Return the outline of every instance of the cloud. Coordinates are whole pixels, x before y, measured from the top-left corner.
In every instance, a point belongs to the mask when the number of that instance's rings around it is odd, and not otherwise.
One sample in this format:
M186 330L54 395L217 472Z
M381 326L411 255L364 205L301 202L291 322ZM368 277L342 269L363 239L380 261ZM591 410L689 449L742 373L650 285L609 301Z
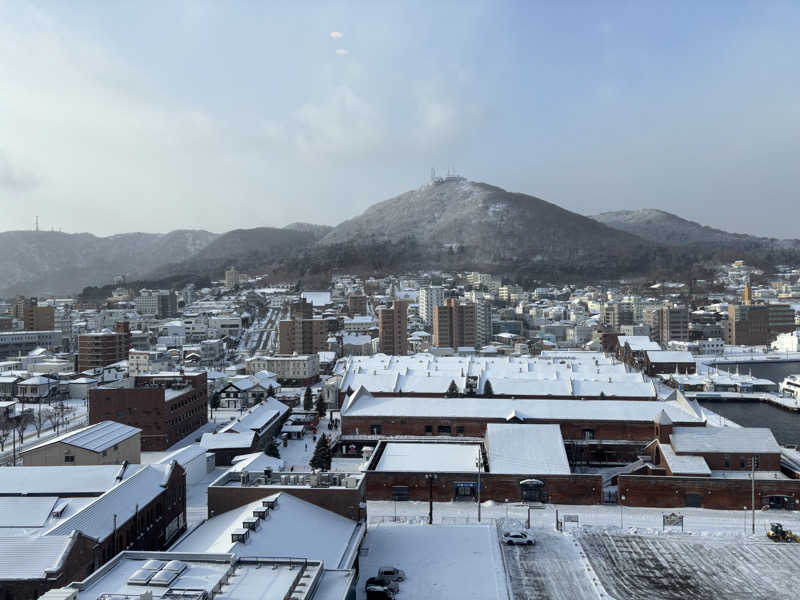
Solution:
M340 48L335 51L337 55L347 55L349 54L349 50L342 48Z
M337 31L334 31L330 33L330 37L334 39L340 39L345 35L341 32Z

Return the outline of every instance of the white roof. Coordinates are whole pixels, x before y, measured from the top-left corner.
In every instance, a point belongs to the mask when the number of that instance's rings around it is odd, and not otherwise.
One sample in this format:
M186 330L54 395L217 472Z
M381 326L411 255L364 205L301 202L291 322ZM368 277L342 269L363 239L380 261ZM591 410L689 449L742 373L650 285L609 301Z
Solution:
M207 453L207 449L198 444L191 444L168 454L155 462L162 464L166 464L173 460L174 460L183 467L184 467L197 458L206 454Z
M0 580L22 580L45 579L49 573L57 572L61 567L75 541L75 536L69 535L61 536L33 537L0 537Z
M672 447L666 444L659 444L659 448L663 457L673 474L680 475L696 475L711 476L711 471L703 456L687 455L676 455Z
M267 520L259 520L257 530L250 531L247 542L231 542L231 532L241 528L244 518L253 518L253 510L263 506L260 500L210 518L171 548L173 552L235 553L240 556L290 556L321 560L330 568L336 568L345 557L358 526L356 522L286 493L279 493L267 498L277 500L277 507L271 510Z
M199 445L209 450L235 448L251 448L253 444L255 436L255 431L251 431L243 433L204 433Z
M102 541L112 534L114 525L114 515L117 515L117 523L124 523L134 515L137 507L144 507L157 497L163 490L175 463L171 463L167 465L159 464L147 465L130 477L96 499L82 510L73 516L68 518L55 527L48 531L46 535L65 535L77 530L92 538Z
M392 442L385 444L383 453L375 471L395 471L418 472L422 471L443 472L476 472L478 456L480 445L473 443L447 443L425 442L413 443Z
M23 453L57 443L63 443L94 452L101 452L137 434L141 434L142 429L112 421L102 421L102 422L71 432L62 435L27 449Z
M489 469L491 473L528 474L567 474L571 473L559 424L505 424L489 423L486 432L486 442L489 461Z
M692 427L675 427L670 437L671 444L676 453L780 453L781 449L776 440L771 430L767 428Z
M519 419L559 421L576 420L592 421L590 420L653 422L661 410L665 410L675 423L700 422L701 418L687 412L676 403L653 401L538 399L521 399L470 397L461 398L419 397L375 397L360 388L345 402L342 411L343 416L369 416L448 417L453 418L464 417L505 419L514 411Z
M331 293L327 291L305 291L301 293L301 297L312 303L314 307L327 305L331 303Z

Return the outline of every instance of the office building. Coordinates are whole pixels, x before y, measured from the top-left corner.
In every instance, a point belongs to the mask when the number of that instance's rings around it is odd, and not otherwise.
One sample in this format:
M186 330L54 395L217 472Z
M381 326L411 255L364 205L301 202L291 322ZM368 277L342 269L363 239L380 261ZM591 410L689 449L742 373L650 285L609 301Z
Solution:
M158 290L142 289L136 297L135 302L136 310L142 315L147 315L154 316L158 318L169 318L177 315L177 297L174 292L167 290Z

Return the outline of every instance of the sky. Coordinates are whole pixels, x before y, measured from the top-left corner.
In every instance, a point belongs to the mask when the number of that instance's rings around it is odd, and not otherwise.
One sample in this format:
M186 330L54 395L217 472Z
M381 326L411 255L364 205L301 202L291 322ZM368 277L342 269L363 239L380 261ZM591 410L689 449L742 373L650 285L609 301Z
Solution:
M743 0L510 2L366 0L362 2L269 1L0 1L0 230L31 229L38 214L41 228L99 234L201 228L217 232L302 221L335 225L377 202L423 185L434 168L540 197L583 215L623 209L660 208L726 230L780 237L799 237L800 195L800 3Z

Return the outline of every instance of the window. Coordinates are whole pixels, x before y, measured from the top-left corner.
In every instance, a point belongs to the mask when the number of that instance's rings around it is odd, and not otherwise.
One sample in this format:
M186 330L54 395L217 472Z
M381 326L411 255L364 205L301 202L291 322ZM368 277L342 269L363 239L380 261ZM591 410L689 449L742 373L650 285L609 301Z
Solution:
M392 501L409 501L409 490L408 486L392 486Z
M584 429L582 432L582 438L585 440L594 440L595 438L595 433L593 429Z
M437 429L439 435L450 435L451 433L451 427L448 425L439 425Z
M744 469L746 465L744 456L740 456L739 458L740 462L740 468Z
M64 458L64 462L67 463L74 463L75 461L75 457L70 455L65 455Z
M374 435L380 435L382 432L382 426L379 424L374 424L370 425L370 433Z
M754 455L752 458L752 463L753 469L759 469L760 467L760 455Z
M424 428L424 433L427 435L431 435L433 432L433 426L431 425L425 425Z
M726 454L725 454L723 458L724 462L724 467L726 468L730 468L730 455Z
M456 434L456 435L460 435L463 436L464 434L464 426L457 426L455 430Z

